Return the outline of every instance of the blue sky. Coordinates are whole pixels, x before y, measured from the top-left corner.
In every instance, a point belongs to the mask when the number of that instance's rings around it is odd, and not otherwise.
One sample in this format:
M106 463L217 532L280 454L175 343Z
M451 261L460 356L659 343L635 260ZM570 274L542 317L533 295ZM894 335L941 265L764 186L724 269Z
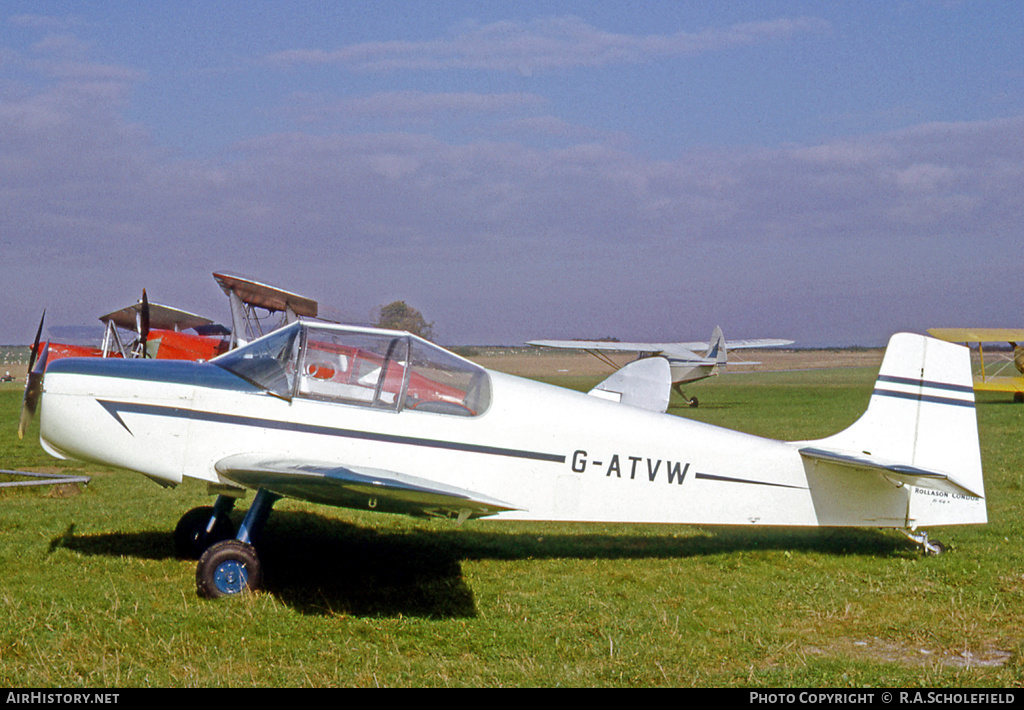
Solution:
M237 271L312 297L336 317L365 322L375 307L401 298L424 312L443 343L517 343L536 338L616 336L624 340L695 340L721 325L727 338L788 337L807 345L881 344L892 332L953 325L1023 326L1024 6L1017 2L482 2L11 2L0 11L0 294L0 343L28 342L44 306L51 325L83 324L136 300L145 286L151 299L228 321L227 303L210 275L215 270Z

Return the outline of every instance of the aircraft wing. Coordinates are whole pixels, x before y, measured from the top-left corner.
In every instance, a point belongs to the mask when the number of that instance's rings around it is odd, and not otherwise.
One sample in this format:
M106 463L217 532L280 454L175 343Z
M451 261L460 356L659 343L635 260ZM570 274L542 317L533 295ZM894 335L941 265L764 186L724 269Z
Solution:
M461 520L491 515L518 508L507 503L466 490L418 477L380 469L340 465L336 463L303 461L298 459L260 454L239 454L220 460L216 465L217 472L230 481L251 489L264 488L275 494L322 504L406 514L457 517Z
M532 346L565 349L588 350L629 353L642 352L659 353L671 348L682 347L689 349L707 349L707 343L678 344L668 343L641 343L610 341L562 340L534 340L527 343ZM686 347L691 345L695 347Z
M966 487L947 474L883 460L865 453L856 453L810 447L804 447L798 451L806 459L834 464L846 468L863 471L875 471L897 482L946 492L958 495L966 495L972 497L983 497Z
M743 340L726 341L726 346L729 350L759 348L780 347L793 344L795 341L783 339L749 339Z
M531 346L570 349L603 351L608 352L655 353L675 352L681 350L687 350L701 352L708 350L710 346L709 342L652 343L605 341L567 340L536 340L526 343ZM792 344L795 341L780 339L749 339L747 340L724 341L726 348L730 350L735 349L778 347Z
M983 378L980 376L975 376L973 384L975 390L979 391L1002 392L1024 392L1024 377L1019 376L1015 377L1009 376L991 376Z
M318 305L315 300L242 276L225 272L214 272L213 276L224 292L229 295L233 292L245 303L274 312L285 311L290 308L297 316L316 317L318 313Z
M195 329L213 325L213 320L176 308L155 303L148 303L149 311L150 327L158 329L171 330L185 330L191 328ZM105 323L112 321L118 327L129 330L135 330L137 315L142 307L141 302L100 317L101 321Z
M950 342L961 343L1008 342L1024 342L1024 329L998 328L933 328L928 330L929 334L936 338Z

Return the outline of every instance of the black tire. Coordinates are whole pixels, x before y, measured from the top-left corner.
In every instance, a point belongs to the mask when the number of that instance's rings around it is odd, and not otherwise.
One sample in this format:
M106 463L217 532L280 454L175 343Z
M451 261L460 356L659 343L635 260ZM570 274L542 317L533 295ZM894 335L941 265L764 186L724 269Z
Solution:
M208 548L199 559L196 573L197 593L201 598L214 599L258 591L262 584L262 572L261 565L253 545L232 539L219 542Z
M212 528L208 533L206 529L213 514L214 508L210 506L205 506L192 509L183 515L177 524L174 534L174 541L176 553L182 559L198 559L208 547L215 543L235 537L234 525L226 514L218 514Z
M697 397L694 397L689 400L689 407L691 408L695 408L699 407L699 401Z

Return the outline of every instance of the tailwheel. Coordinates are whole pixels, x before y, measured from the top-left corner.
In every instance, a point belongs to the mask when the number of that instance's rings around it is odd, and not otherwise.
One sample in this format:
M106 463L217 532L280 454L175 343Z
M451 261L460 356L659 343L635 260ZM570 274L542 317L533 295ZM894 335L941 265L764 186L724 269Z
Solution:
M927 532L923 531L918 531L904 530L903 533L911 540L920 546L924 554L930 556L938 556L946 551L946 545L936 540L930 540Z
M192 509L182 516L174 530L174 542L177 555L185 559L198 559L208 547L215 543L235 537L235 528L227 514L210 505Z
M234 539L229 539L214 544L203 553L198 562L196 574L197 592L200 597L214 599L258 591L262 584L262 574L261 565L253 545Z

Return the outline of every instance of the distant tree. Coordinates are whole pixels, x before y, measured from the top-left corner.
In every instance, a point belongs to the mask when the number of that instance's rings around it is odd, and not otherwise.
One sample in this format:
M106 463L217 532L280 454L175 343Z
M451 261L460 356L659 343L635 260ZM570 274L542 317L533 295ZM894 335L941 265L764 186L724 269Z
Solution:
M429 323L419 311L402 301L396 301L380 307L376 325L383 328L404 330L429 340L433 340L433 323Z

